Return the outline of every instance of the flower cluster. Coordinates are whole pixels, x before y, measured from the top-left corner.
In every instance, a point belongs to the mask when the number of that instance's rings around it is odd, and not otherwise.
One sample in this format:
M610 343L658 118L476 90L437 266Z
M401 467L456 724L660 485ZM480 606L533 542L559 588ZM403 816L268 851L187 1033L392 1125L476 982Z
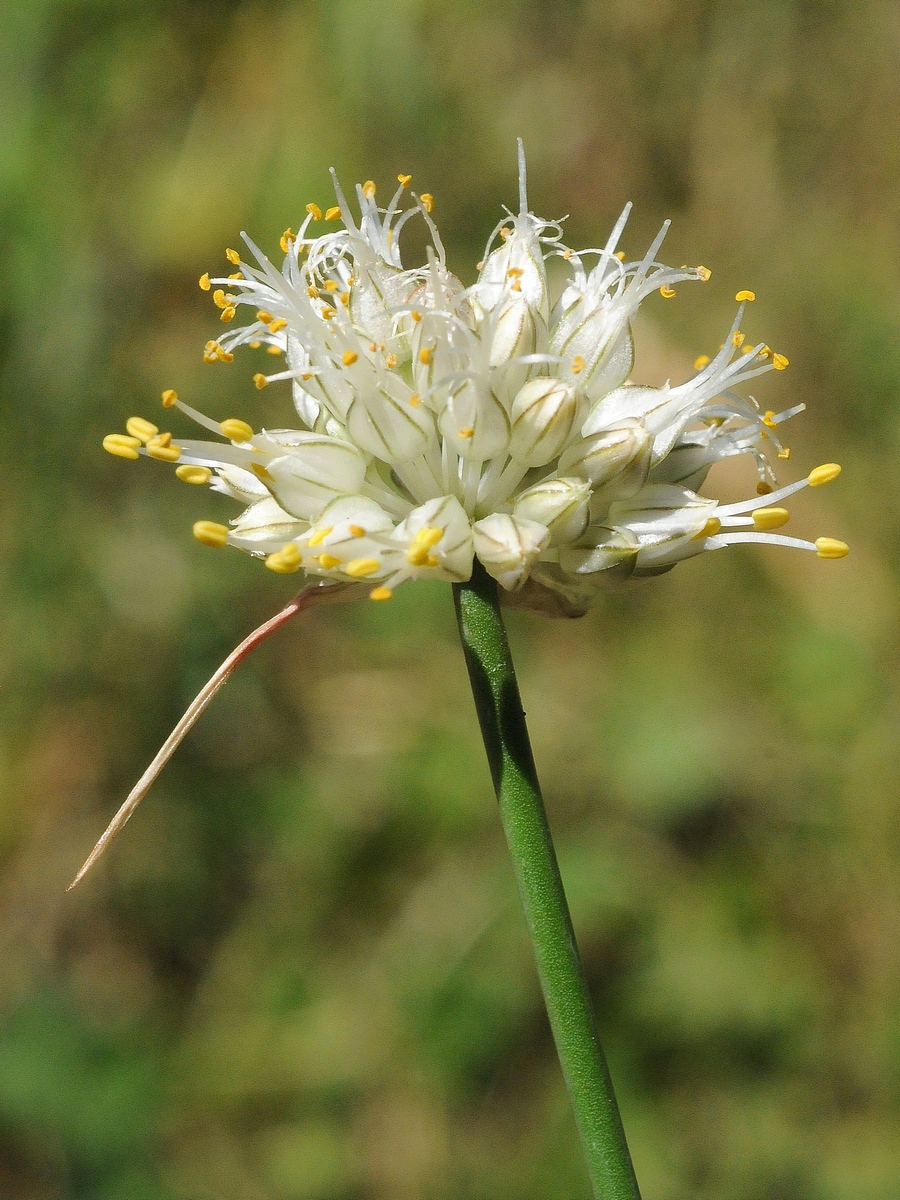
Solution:
M831 463L778 490L764 450L788 458L775 430L804 406L766 413L734 389L763 372L785 369L788 360L763 343L747 345L740 327L751 292L739 292L737 314L723 346L714 357L697 359L694 376L678 386L640 387L628 382L633 363L631 324L641 302L655 290L668 298L680 282L709 279L705 266L669 268L656 261L668 222L642 258L629 262L617 247L631 207L625 209L603 248L575 252L564 244L561 225L530 213L520 146L520 205L492 231L475 284L466 286L448 269L429 194L415 195L405 175L386 208L378 206L372 181L357 187L358 219L335 180L337 204L324 214L312 203L300 229L283 234L280 270L244 235L253 263L227 249L233 274L199 280L229 324L245 306L253 317L205 346L206 362L231 361L238 346L249 345L283 358L284 370L253 376L257 386L289 381L300 427L258 432L242 419L213 421L166 390L162 404L176 407L223 441L178 439L138 416L103 442L113 455L175 462L178 478L225 493L247 507L230 525L199 520L193 534L209 546L233 545L261 558L271 570L363 585L374 600L387 599L405 579L468 580L475 558L517 601L548 611L583 613L601 588L661 572L703 551L754 541L812 550L825 559L844 556L846 544L827 537L810 543L773 532L788 520L782 501L801 487L829 482L841 469ZM726 505L698 493L713 463L741 453L754 457L759 479L754 497ZM400 231L414 216L424 221L431 239L424 265L406 270L400 259ZM566 277L553 297L546 264L558 258ZM321 220L339 223L335 231L311 236Z

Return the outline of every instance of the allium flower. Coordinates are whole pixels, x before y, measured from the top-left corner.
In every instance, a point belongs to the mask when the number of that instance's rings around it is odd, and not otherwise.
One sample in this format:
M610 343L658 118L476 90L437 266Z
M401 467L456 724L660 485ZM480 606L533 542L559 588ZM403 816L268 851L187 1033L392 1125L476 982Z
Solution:
M285 231L280 270L244 235L253 262L227 249L233 274L202 280L227 324L249 308L249 319L205 346L206 362L231 361L238 346L262 347L284 360L284 370L253 376L257 387L290 382L299 428L256 431L244 419L212 420L166 391L162 398L222 440L177 439L140 417L128 420L127 435L109 434L103 446L116 456L171 461L182 481L210 486L246 506L230 524L198 520L193 534L209 546L236 546L262 559L271 570L361 586L377 601L408 579L468 580L476 557L516 602L554 612L583 613L601 589L660 572L704 551L754 541L815 551L822 558L842 557L848 547L831 537L805 541L773 532L789 519L781 501L800 488L827 483L841 470L835 463L816 468L806 479L778 489L764 450L788 458L775 430L804 406L768 413L734 390L756 376L788 365L764 343L746 344L740 326L753 292L738 292L735 321L715 358L698 358L692 379L660 388L629 384L633 361L632 321L642 301L656 290L669 297L678 283L710 278L705 266L669 268L656 261L668 221L642 259L627 261L617 247L631 207L624 210L604 247L576 252L564 245L561 223L537 217L528 208L524 156L519 146L519 212L507 214L490 235L476 283L466 286L448 269L429 194L415 195L406 175L385 209L378 206L372 181L357 187L358 219L335 179L336 205L324 214L336 231L311 235L324 215L311 203L299 232ZM741 453L753 456L759 474L756 496L726 505L698 493L713 463ZM417 216L431 235L425 263L409 270L402 265L399 242L403 226ZM567 278L555 299L546 273L549 258L560 258Z

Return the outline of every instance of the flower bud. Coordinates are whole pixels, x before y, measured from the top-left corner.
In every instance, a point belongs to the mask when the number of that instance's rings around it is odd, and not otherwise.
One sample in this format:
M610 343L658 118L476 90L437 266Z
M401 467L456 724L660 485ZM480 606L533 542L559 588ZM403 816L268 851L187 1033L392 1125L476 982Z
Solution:
M441 434L462 458L482 462L499 454L506 449L509 436L509 419L503 407L494 395L471 380L466 380L449 395L438 421Z
M533 521L546 526L550 534L550 547L573 541L583 533L588 521L591 490L590 485L586 480L577 478L559 478L543 481L522 492L514 504L513 517Z
M533 564L549 541L549 534L546 527L533 521L499 513L495 513L473 524L472 531L475 553L487 571L505 590L515 591L525 582Z
M577 410L577 402L574 390L557 378L542 377L530 381L521 388L512 403L511 412L512 427L509 452L515 460L529 467L541 466L550 462L560 453L570 434Z
M643 454L649 445L649 436L638 421L623 420L618 426L591 435L572 445L560 458L559 467L561 473L587 478L595 488L610 482Z
M627 530L596 526L588 530L589 544L578 546L565 546L560 549L560 566L566 574L594 584L605 586L624 581L633 573L639 548L638 540Z
M315 516L327 502L341 494L359 493L366 471L365 459L356 446L326 436L297 433L298 440L287 454L272 459L264 466L254 467L254 473L266 486L284 510L296 518L308 520Z

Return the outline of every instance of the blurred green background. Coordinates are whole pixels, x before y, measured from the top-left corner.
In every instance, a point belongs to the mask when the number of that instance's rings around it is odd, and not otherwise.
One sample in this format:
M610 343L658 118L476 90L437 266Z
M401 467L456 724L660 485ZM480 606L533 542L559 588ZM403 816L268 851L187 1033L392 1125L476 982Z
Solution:
M695 356L722 342L738 287L757 290L748 332L789 355L791 371L760 381L763 407L810 406L791 426L785 482L832 458L845 464L842 480L797 502L795 532L852 542L842 563L754 546L702 557L569 623L513 614L511 635L572 907L646 1200L895 1200L900 1194L900 903L898 897L897 463L900 446L899 8L892 0L667 0L447 1L5 0L2 6L3 401L0 889L0 1196L23 1200L582 1200L588 1192L511 881L445 587L407 586L391 601L308 613L268 643L219 696L96 875L70 897L64 886L191 696L230 648L296 587L235 552L215 554L190 538L192 520L231 516L229 501L180 485L163 466L110 459L99 441L135 412L152 417L165 386L218 416L290 424L287 389L252 389L253 353L229 367L203 365L200 347L221 328L195 281L246 228L270 251L311 200L330 203L326 169L387 185L402 170L433 194L452 265L467 282L503 201L515 203L515 135L526 138L534 211L569 215L569 244L597 245L628 198L637 206L623 245L639 256L666 215L676 219L663 259L711 266L712 282L644 305L636 379L684 379Z

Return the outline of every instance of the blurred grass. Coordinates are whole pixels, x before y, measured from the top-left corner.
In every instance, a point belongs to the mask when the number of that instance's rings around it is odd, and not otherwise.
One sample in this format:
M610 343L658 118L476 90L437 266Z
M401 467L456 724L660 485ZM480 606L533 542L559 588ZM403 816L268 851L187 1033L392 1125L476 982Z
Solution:
M410 586L390 603L310 613L244 666L188 741L100 873L70 898L61 891L122 796L213 665L292 589L244 557L212 554L190 539L190 521L225 511L143 462L132 469L99 451L101 436L173 385L213 413L285 422L287 396L249 388L250 359L220 370L199 361L214 319L195 282L245 227L268 248L311 200L326 201L329 164L347 181L411 171L433 193L452 262L467 280L502 202L514 196L514 136L526 137L533 209L569 215L570 241L595 244L629 197L637 204L626 248L641 251L665 215L675 218L666 260L707 262L712 284L646 306L637 374L658 383L722 340L737 287L757 290L751 330L790 356L791 372L760 384L759 398L777 408L805 399L810 411L792 424L791 478L835 457L847 467L840 483L797 503L797 532L846 537L854 555L835 565L753 549L699 559L569 625L513 615L510 625L561 860L647 1200L896 1200L900 1077L896 617L900 358L896 4L687 0L488 4L426 0L168 4L127 0L34 0L3 5L0 135L3 272L2 671L0 1050L0 1194L13 1200L516 1200L587 1195L501 841L445 589Z

